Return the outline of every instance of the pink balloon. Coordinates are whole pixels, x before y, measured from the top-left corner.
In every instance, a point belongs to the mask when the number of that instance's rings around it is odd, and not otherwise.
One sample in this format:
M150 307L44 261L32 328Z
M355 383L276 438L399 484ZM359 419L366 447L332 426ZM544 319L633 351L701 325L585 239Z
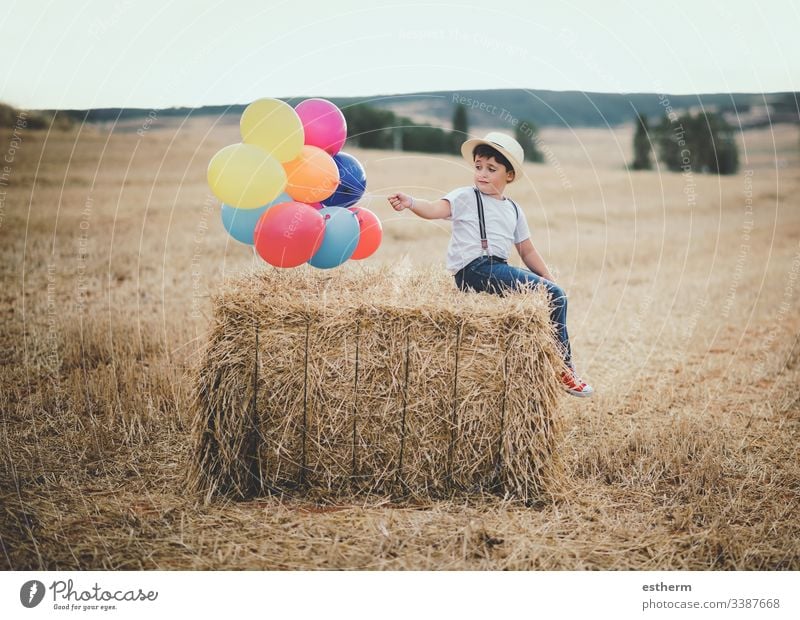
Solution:
M347 137L347 128L344 116L337 106L327 100L318 98L311 98L303 101L296 106L295 110L300 118L304 128L305 136L305 144L315 146L324 150L330 155L334 155L340 151Z

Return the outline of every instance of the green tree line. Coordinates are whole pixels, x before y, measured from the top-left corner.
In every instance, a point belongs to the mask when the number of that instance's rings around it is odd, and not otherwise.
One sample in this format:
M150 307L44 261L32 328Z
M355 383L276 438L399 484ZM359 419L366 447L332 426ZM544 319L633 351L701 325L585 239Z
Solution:
M443 153L458 154L462 143L470 137L466 107L460 104L454 106L452 125L452 131L416 123L404 116L399 116L388 110L376 108L364 103L360 103L342 108L347 123L349 143L362 148L388 149L434 153ZM531 122L522 120L515 129L515 136L523 147L527 161L542 161L542 156L536 146L537 127Z
M8 128L20 126L29 129L46 129L65 130L71 128L73 124L73 119L68 115L64 113L39 111L31 111L19 110L7 104L0 103L0 128Z

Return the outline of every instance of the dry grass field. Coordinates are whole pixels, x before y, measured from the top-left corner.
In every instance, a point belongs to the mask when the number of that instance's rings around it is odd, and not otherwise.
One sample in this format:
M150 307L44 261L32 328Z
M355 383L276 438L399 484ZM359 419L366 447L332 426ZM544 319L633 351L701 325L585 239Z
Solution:
M236 125L200 118L179 126L155 122L112 132L106 127L84 127L64 134L21 130L21 141L4 131L0 144L5 170L0 188L0 410L0 567L15 569L800 569L800 203L800 153L797 127L749 131L741 136L741 172L732 177L625 171L631 152L631 130L544 130L547 163L527 166L526 175L507 192L525 208L536 245L570 297L569 326L577 367L597 390L590 401L562 397L556 413L565 431L559 449L567 477L552 498L529 507L498 497L468 497L436 502L396 504L374 496L343 505L267 496L248 502L203 501L186 492L194 374L209 322L210 298L232 274L267 267L225 233L204 179L207 162L218 149L237 140ZM455 157L353 150L367 170L370 195L362 202L384 220L384 243L371 262L405 270L443 264L450 225L392 212L384 195L399 190L430 198L472 181L467 166Z

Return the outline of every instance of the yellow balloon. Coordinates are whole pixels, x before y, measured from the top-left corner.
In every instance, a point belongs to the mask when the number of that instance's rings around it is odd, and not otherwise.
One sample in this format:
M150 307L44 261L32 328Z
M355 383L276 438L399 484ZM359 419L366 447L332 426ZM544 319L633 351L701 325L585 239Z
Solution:
M286 174L281 164L272 156L261 148L252 145L240 143L228 146L220 150L210 161L207 174L208 184L215 196L221 201L235 208L250 209L260 207L270 202L282 192L286 184Z
M295 110L287 104L277 99L264 98L255 101L247 106L240 119L240 130L243 142L257 146L270 153L281 162L287 162L293 160L300 154L304 141L304 132L301 120Z

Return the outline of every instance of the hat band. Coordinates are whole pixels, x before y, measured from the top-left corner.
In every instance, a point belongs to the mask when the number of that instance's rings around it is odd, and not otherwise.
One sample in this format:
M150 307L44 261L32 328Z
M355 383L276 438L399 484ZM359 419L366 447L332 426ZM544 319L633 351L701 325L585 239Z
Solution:
M496 142L492 141L490 141L492 145L493 145L501 149L508 151L512 156L512 157L516 157L516 155L511 154L511 152L506 146Z

